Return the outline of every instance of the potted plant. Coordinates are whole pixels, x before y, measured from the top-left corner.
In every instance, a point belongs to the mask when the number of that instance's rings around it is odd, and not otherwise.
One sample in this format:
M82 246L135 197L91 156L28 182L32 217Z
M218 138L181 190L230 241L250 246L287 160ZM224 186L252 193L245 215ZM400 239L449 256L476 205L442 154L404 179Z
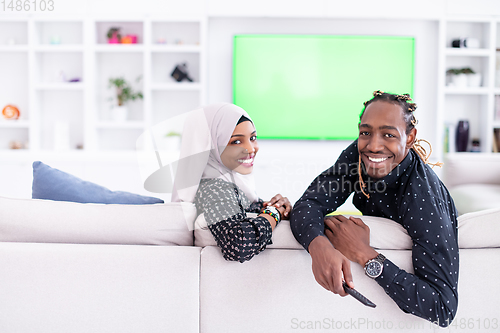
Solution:
M460 87L466 87L467 85L467 75L461 71L463 70L461 69L452 68L447 70L446 74L450 76L449 86Z
M119 32L120 28L118 27L112 27L108 30L107 35L109 45L110 44L117 44L121 42L121 36Z
M113 107L113 118L118 121L125 121L128 113L127 102L132 101L143 98L143 94L139 91L135 92L127 81L122 77L116 78L109 78L109 88L115 88L116 103L118 104ZM141 79L140 75L136 80L138 83Z
M468 68L462 68L462 73L466 75L469 87L479 87L481 84L481 74L479 73L475 73L471 68L467 67Z
M181 138L181 134L175 131L171 131L164 135L164 147L166 151L176 151L180 150Z

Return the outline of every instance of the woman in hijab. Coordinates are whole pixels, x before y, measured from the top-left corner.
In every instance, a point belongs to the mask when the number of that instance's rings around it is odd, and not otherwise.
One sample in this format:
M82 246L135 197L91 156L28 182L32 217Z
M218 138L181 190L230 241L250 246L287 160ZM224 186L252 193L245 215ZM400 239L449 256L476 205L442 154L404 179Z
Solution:
M199 214L203 214L207 225L226 260L245 262L264 250L271 241L272 232L282 218L288 218L291 210L291 205L288 199L278 194L265 203L255 192L252 173L254 160L259 149L254 125L249 116L242 108L232 104L215 104L194 111L188 116L184 128L181 149L181 159L177 168L172 197L172 201L195 203ZM257 217L251 217L249 213L257 213Z

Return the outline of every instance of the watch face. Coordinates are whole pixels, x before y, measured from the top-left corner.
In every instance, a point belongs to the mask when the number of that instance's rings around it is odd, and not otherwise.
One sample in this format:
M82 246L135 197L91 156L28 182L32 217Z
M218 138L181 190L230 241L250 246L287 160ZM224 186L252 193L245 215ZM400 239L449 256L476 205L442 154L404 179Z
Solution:
M382 265L380 262L376 261L370 261L366 266L366 274L371 277L377 277L381 274L382 270Z

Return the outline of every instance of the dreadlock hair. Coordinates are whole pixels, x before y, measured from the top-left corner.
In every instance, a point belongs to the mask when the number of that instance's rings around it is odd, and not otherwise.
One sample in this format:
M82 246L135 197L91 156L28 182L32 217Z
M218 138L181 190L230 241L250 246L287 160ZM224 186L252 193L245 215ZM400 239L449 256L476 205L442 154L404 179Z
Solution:
M406 125L406 134L409 134L413 128L414 129L418 122L414 114L417 106L412 100L409 94L402 94L400 95L388 93L378 90L373 93L373 97L371 100L364 102L364 107L360 116L360 121L363 116L367 107L372 103L378 101L382 101L397 105L401 107L403 114L403 118ZM440 162L434 163L430 163L429 160L432 150L431 144L427 141L422 139L416 139L412 146L412 148L422 160L426 164L442 167L440 166L444 165ZM367 187L362 178L361 169L361 157L359 157L358 170L359 179L362 193L369 199L369 195L363 190ZM429 154L426 150L420 143L422 142L428 143L429 149Z

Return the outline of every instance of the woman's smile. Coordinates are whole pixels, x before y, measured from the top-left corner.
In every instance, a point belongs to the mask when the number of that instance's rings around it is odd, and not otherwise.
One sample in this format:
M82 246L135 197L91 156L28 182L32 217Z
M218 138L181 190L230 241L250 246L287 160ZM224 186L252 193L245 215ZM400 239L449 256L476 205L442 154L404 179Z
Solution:
M254 160L255 154L245 158L236 160L243 166L246 167L252 167L254 163Z

